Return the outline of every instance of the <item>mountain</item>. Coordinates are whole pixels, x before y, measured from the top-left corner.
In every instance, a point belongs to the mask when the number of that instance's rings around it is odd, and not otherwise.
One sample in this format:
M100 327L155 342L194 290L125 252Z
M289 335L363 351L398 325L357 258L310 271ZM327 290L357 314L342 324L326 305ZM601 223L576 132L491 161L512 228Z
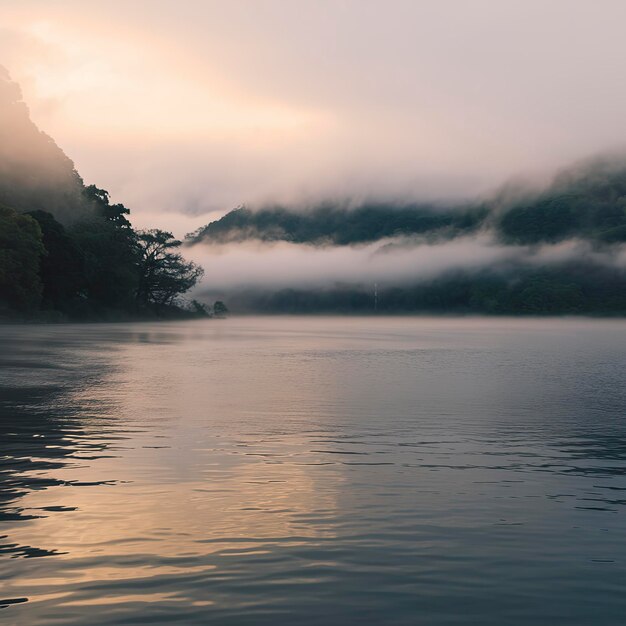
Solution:
M347 247L341 259L358 259L360 269L353 271L354 278L337 281L326 263L327 277L320 268L319 280L305 283L294 266L287 281L283 276L263 276L259 283L235 284L212 295L228 298L232 310L263 313L404 312L518 314L626 314L626 159L602 159L591 161L563 171L541 192L507 188L482 201L451 206L388 202L369 202L354 206L349 203L322 203L307 210L286 206L266 206L253 211L242 206L188 236L188 244L209 247L230 244L229 251L246 241L281 242L311 250L311 264L330 248ZM279 255L285 247L271 245L249 248L258 254ZM496 250L483 263L475 255ZM393 264L395 269L376 274L378 268ZM436 271L428 269L435 262L442 267ZM408 251L427 251L412 257ZM374 299L374 282L378 283Z
M537 195L515 201L504 209L495 224L498 234L506 243L529 244L540 242L556 242L574 238L592 241L599 245L626 242L626 160L605 158L591 161L565 170L557 176L548 189Z
M349 245L365 243L403 235L427 235L446 238L473 231L481 225L486 213L482 206L446 208L417 203L399 204L380 202L370 202L351 208L347 204L324 202L304 212L282 206L272 206L253 211L244 207L233 210L220 219L200 229L189 236L190 243L224 243L241 242L246 240L283 241L299 244L330 245Z
M30 118L29 109L23 100L20 86L11 81L8 71L0 65L0 204L11 207L20 212L43 210L52 214L62 223L69 223L93 211L93 203L83 195L84 185L72 162L50 136L39 130Z
M479 230L490 230L498 240L510 245L523 245L562 241L573 238L589 240L599 244L626 242L626 162L603 159L573 168L561 173L547 189L539 193L522 192L512 195L502 192L484 201L453 206L441 206L415 203L369 202L352 207L345 203L324 202L305 211L287 206L266 206L254 211L244 207L233 210L218 220L199 229L187 237L190 243L220 244L250 240L271 241L285 241L297 244L326 245L353 245L401 236L416 236L440 239L450 239L471 234Z
M122 204L110 204L108 192L93 185L85 186L71 161L48 135L40 131L32 121L18 85L11 81L7 71L0 67L0 319L38 319L51 320L74 319L113 319L147 317L207 315L206 309L198 303L184 311L180 297L201 278L202 269L193 263L187 263L177 251L182 244L169 233L159 230L135 231L127 217L129 210Z

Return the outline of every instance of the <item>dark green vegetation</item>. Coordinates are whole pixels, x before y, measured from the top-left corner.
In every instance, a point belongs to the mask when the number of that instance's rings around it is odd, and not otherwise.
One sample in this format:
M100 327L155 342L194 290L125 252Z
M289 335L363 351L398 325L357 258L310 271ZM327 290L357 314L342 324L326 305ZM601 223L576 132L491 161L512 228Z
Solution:
M299 212L283 207L270 207L255 211L242 207L230 212L222 218L188 236L193 243L202 241L224 243L256 239L264 241L288 241L293 243L347 245L369 242L394 236L433 233L448 238L475 230L480 225L486 214L484 207L474 207L459 209L437 209L429 205L412 204L399 206L382 203L369 203L352 209L342 205L324 203L305 212Z
M0 302L7 302L15 311L27 311L37 306L40 300L42 288L38 273L39 269L39 260L45 251L42 241L41 231L36 221L28 216L20 215L13 210L0 205Z
M430 239L450 239L471 234L480 229L493 230L497 239L508 244L552 243L572 238L591 240L600 244L626 242L626 167L613 161L597 161L585 166L570 170L558 177L546 191L534 194L519 194L514 198L494 198L485 202L448 207L424 204L368 203L352 208L342 204L325 203L306 211L299 211L288 207L272 206L253 211L243 207L233 210L220 219L187 236L191 242L222 243L252 239L321 245L353 245L398 236L426 236Z
M215 302L213 309L213 313L215 317L222 318L226 317L229 311L225 304L219 300Z
M177 298L193 286L202 275L202 269L191 262L185 262L176 249L182 244L169 233L159 230L135 231L120 212L104 213L111 205L104 204L101 211L66 228L49 213L38 209L24 215L5 207L0 207L0 312L3 317L28 316L37 319L118 319L132 317L175 317L207 314L205 310L195 306L188 310L177 307Z
M449 273L436 279L407 285L378 286L376 302L372 285L340 285L326 289L282 289L272 292L248 290L229 294L231 304L239 310L270 313L302 314L306 313L383 314L396 314L421 312L438 314L452 312L463 314L524 315L586 314L593 315L626 315L626 273L618 269L586 263L570 263L563 265L540 269L516 268L506 272L489 271Z
M507 243L528 244L543 242L556 242L572 238L592 240L596 245L626 242L626 168L621 164L609 161L598 161L586 167L576 168L563 173L547 191L533 198L518 201L502 213L496 221L496 227L501 238Z
M478 233L490 233L495 244L519 250L518 260L500 267L483 270L449 272L432 280L416 280L412 283L379 285L376 311L391 313L416 312L447 312L503 314L626 314L626 273L623 262L626 239L626 170L623 159L597 161L563 172L543 193L505 193L484 202L453 207L372 203L353 208L326 203L306 212L282 207L268 207L256 211L240 208L189 236L191 241L216 244L243 240L282 241L315 246L356 245L394 237L412 238L415 244L441 242ZM246 290L228 294L231 305L239 310L288 313L325 312L374 312L373 284L334 285L324 289L298 288L270 290ZM524 262L524 256L543 244L555 244L569 240L585 241L590 252L587 257L558 263L546 261L541 267Z
M202 269L183 259L177 249L182 245L169 233L157 230L135 231L128 219L129 210L123 204L111 204L107 192L93 185L85 186L72 163L50 137L39 131L30 119L18 86L10 81L4 69L0 68L0 318L69 319L117 319L133 317L172 317L208 314L200 304L183 309L179 305L179 296L194 286L202 274Z

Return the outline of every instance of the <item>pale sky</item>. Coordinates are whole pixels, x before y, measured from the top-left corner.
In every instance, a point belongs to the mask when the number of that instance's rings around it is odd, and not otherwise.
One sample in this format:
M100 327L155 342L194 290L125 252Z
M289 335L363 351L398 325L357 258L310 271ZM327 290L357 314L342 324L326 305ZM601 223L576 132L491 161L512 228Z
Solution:
M626 2L620 0L97 0L0 0L0 61L21 84L34 120L68 153L87 183L96 183L132 209L135 225L166 227L181 235L241 203L253 205L275 200L308 202L327 197L406 196L418 199L457 197L485 192L514 176L545 174L576 160L626 146Z

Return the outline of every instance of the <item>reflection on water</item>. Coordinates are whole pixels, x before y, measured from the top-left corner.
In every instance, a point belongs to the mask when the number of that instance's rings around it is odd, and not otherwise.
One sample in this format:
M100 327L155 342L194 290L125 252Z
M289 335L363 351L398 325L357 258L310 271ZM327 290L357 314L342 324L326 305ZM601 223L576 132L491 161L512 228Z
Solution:
M0 618L11 624L353 624L622 624L626 608L626 389L622 381L626 358L626 323L621 321L338 318L247 318L218 321L155 324L0 327Z

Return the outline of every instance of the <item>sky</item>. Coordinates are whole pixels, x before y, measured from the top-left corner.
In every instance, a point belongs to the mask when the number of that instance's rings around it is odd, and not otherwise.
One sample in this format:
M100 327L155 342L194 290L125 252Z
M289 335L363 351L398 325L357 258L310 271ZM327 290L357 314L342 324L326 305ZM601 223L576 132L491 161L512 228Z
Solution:
M180 236L241 204L256 206L276 200L304 205L321 198L408 197L418 199L473 197L516 177L543 177L568 163L626 145L626 45L622 29L626 21L626 2L619 0L221 0L0 0L0 61L21 84L34 120L68 153L87 183L96 183L131 208L136 226L167 227Z

